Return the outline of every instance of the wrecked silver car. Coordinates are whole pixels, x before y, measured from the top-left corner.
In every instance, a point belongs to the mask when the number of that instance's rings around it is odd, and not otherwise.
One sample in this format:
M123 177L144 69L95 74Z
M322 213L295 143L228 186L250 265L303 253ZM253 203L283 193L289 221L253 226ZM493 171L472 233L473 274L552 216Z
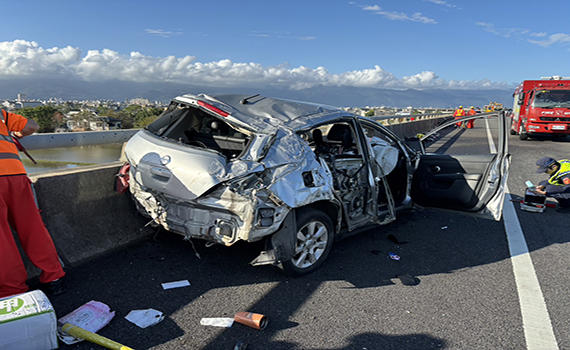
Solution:
M422 206L467 212L477 216L500 219L509 159L504 141L496 153L480 155L450 156L414 150L392 132L375 121L330 106L270 98L257 95L187 95L174 98L168 108L149 126L135 135L124 148L129 167L129 188L140 212L168 230L186 236L228 246L240 240L250 242L266 239L266 248L251 264L256 265L272 264L280 267L289 275L301 275L314 271L324 262L335 240L395 220L397 211L411 207L414 202ZM500 123L501 140L506 140L506 126Z

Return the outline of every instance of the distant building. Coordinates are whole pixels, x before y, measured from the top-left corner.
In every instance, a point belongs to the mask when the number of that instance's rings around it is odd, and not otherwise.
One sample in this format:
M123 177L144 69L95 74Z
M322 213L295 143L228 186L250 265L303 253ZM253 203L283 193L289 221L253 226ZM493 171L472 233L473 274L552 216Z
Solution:
M106 116L100 118L104 123L104 130L108 130L121 129L122 127L122 120Z

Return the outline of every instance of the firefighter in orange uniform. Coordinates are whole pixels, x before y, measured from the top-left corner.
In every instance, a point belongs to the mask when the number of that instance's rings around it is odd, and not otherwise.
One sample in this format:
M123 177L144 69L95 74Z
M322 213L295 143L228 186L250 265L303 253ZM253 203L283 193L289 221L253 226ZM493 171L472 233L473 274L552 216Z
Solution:
M465 116L465 112L462 106L461 106L454 112L453 117L454 115L455 119L459 119L464 116ZM455 124L456 127L460 127L462 123L460 122L459 122Z
M25 292L29 289L26 284L27 276L26 270L15 241L11 228L18 234L23 249L33 264L41 270L40 281L48 293L55 295L63 293L65 289L61 278L65 275L52 239L43 222L32 191L31 182L19 157L19 152L11 136L19 138L33 134L39 127L36 122L19 115L0 110L0 259L0 298Z
M473 119L466 122L466 128L468 129L472 129L474 126L474 119ZM472 105L467 113L468 116L476 115L477 114L473 106Z

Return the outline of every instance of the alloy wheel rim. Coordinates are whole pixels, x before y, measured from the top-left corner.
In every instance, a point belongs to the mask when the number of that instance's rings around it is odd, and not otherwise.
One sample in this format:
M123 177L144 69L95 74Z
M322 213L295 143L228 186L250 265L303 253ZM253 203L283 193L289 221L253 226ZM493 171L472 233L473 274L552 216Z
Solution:
M311 221L304 226L298 231L296 236L297 240L295 255L292 260L293 264L299 268L307 268L314 265L322 256L326 249L328 238L328 231L326 227L323 223L316 221Z

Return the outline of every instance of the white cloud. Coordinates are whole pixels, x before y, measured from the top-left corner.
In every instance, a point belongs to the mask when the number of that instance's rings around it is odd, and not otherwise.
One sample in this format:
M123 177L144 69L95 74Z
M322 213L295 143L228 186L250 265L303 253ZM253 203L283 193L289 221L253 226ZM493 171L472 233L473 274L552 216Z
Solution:
M366 11L371 11L376 14L381 15L391 20L401 20L417 22L427 24L436 24L437 22L430 18L424 16L419 12L417 12L412 15L411 16L405 13L399 12L392 12L384 11L381 7L377 5L371 6L365 6L361 8Z
M451 8L455 8L458 6L450 4L446 1L440 0L423 0L429 2L439 5L440 5Z
M44 49L35 42L18 40L11 42L0 42L0 79L13 78L27 79L42 78L60 78L90 81L101 81L116 80L138 82L171 82L198 85L228 87L264 86L286 89L299 89L312 87L318 85L335 86L386 88L463 88L467 89L484 88L508 88L507 83L494 83L487 80L477 81L448 81L441 79L433 72L426 71L400 79L377 65L370 69L357 70L334 74L330 73L325 67L312 68L303 66L292 68L287 64L268 66L252 62L248 63L234 62L228 59L206 63L198 62L195 56L174 57L150 57L134 51L127 56L108 49L98 50L88 50L84 58L80 49L71 47Z
M265 33L267 32L253 32L246 35L250 36L268 38L290 39L294 39L298 40L303 41L315 40L317 38L313 36L293 36L291 33L287 32Z
M507 38L514 37L521 38L533 44L540 45L538 46L548 47L554 44L563 44L570 43L570 34L561 33L553 34L549 36L544 32L532 32L528 29L516 28L496 28L494 24L483 22L477 22L476 24L484 28L485 31ZM537 38L548 37L546 40L532 40L527 37Z
M527 40L531 43L539 45L545 47L558 43L562 44L565 43L570 43L570 34L558 33L556 34L550 35L547 40L539 40L541 41L533 40Z
M164 37L168 37L180 35L183 33L181 32L176 32L168 31L161 29L145 29L145 32L149 34L156 35Z

